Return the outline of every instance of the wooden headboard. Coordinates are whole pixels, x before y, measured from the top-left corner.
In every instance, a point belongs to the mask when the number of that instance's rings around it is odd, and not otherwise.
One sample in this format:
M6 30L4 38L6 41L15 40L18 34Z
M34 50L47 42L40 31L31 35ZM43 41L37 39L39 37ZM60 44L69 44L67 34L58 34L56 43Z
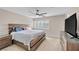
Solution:
M14 27L20 27L25 29L25 28L29 27L29 25L23 24L8 24L8 31L9 29L8 33L10 34L13 30Z

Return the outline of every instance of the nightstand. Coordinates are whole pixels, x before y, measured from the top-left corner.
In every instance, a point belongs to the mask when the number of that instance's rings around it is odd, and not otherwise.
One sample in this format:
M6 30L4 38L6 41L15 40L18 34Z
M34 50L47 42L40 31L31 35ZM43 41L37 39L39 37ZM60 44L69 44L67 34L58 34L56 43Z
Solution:
M0 49L4 48L12 44L12 40L10 35L0 35Z

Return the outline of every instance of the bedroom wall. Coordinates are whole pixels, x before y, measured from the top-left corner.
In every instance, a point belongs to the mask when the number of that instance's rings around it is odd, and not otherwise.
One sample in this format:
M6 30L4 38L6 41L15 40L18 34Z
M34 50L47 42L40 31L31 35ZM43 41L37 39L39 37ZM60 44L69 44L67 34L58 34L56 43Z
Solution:
M28 24L32 26L32 19L28 17L22 16L24 15L20 15L10 12L9 12L5 10L0 9L0 34L2 35L3 34L7 34L8 32L8 24L11 23L9 24L13 23L17 24L15 23L20 24Z
M49 29L46 30L48 38L49 37L61 38L60 37L60 32L63 31L64 31L64 25L65 15L59 15L57 16L52 16L47 18L49 21Z

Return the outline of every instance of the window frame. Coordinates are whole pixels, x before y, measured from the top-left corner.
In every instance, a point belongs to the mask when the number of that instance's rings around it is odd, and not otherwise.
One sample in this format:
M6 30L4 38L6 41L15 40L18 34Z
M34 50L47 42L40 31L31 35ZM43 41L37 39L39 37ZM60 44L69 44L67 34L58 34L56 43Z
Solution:
M33 29L41 29L41 30L44 30L44 29L49 29L49 20L43 19L42 20L35 19L33 20ZM39 22L39 21L47 22L48 23L47 26L44 27L44 25L43 25L43 27L36 27L36 25L35 22L37 22L37 21ZM44 23L41 23L44 24ZM44 28L43 27L44 27Z

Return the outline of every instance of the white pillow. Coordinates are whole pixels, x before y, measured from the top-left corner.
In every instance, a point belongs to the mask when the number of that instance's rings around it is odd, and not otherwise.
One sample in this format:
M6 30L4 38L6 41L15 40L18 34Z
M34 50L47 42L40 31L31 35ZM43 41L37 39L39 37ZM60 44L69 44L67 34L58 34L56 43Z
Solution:
M32 30L32 28L31 27L27 27L27 30Z

